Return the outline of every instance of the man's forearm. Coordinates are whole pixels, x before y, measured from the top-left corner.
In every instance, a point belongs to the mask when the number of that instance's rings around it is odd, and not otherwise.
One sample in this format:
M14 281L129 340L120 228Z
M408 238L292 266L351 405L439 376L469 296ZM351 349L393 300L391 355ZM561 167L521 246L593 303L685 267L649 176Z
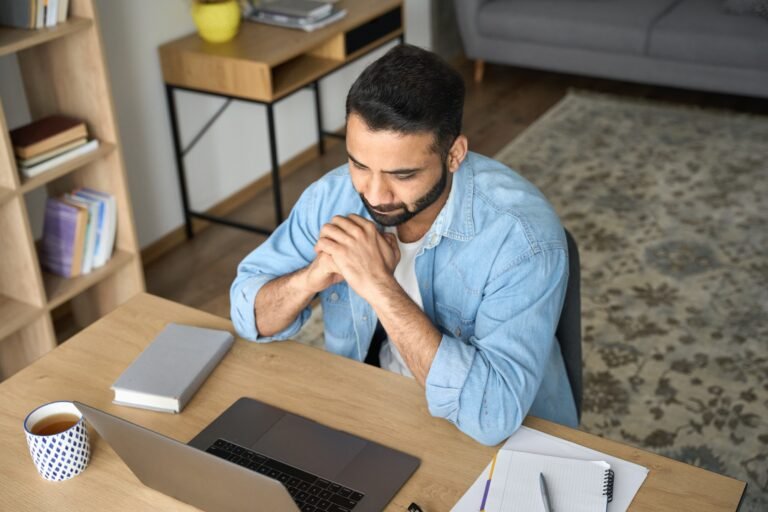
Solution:
M389 339L396 347L416 379L423 387L442 338L441 334L423 312L396 283L392 285L381 287L376 294L376 298L370 302L387 334Z
M275 279L264 285L257 294L254 303L256 327L260 336L272 336L286 328L294 321L299 314L313 299L315 292L309 291L305 285L305 276L307 269L305 268Z

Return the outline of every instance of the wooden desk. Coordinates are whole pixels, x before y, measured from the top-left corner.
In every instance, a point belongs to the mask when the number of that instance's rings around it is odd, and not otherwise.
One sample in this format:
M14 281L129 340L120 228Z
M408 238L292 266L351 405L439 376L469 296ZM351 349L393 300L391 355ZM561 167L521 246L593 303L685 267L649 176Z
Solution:
M195 33L162 45L159 51L173 135L175 153L187 238L194 236L190 218L194 217L268 235L271 229L241 223L193 210L189 203L183 158L234 99L266 105L274 203L277 225L283 220L274 121L273 104L306 87L311 87L314 92L319 154L324 154L324 136L339 136L335 133L324 131L320 106L320 79L392 40L403 37L403 0L341 0L335 5L348 11L346 17L323 28L310 33L247 21L243 21L237 36L229 42L218 44L207 43ZM189 147L181 148L174 93L177 89L212 95L228 99L219 110L190 141Z
M84 473L67 482L49 483L38 476L28 453L21 422L36 405L55 400L79 400L185 442L190 439L240 396L252 396L333 427L355 433L419 457L423 463L386 510L403 511L414 500L428 512L448 511L490 461L495 449L479 445L445 421L429 416L422 389L413 380L289 341L261 345L238 340L231 351L179 416L111 405L111 383L169 321L222 329L232 329L230 321L146 294L140 294L30 366L0 384L0 510L16 511L33 510L194 510L142 485L102 439L92 436L92 461ZM634 448L530 417L526 425L649 467L649 476L631 506L632 511L731 511L737 508L745 483Z

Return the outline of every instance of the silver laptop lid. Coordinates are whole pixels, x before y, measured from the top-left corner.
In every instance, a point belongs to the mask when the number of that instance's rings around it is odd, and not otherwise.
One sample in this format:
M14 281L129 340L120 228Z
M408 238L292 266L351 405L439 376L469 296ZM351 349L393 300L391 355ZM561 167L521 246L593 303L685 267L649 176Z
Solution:
M248 511L261 510L298 512L296 505L282 484L270 478L159 434L155 432L79 402L74 402L89 424L104 438L142 483L162 493L207 511Z

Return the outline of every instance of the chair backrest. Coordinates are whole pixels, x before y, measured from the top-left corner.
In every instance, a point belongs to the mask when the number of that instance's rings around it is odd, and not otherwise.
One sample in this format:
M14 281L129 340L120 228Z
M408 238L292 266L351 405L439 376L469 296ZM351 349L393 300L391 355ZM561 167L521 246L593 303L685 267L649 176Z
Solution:
M579 420L581 416L582 394L582 362L581 329L580 273L580 262L577 244L566 228L565 233L567 241L569 260L569 275L564 303L556 331L556 336L559 343L573 395Z

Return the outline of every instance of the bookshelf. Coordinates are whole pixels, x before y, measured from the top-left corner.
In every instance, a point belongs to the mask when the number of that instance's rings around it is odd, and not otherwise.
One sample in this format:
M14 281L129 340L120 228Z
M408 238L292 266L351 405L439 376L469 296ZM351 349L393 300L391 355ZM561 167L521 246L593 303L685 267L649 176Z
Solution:
M0 56L16 53L32 120L58 113L86 120L90 136L100 139L99 149L28 180L22 178L17 170L2 104L18 98L0 98L0 241L0 377L2 381L57 346L52 316L54 309L68 302L78 324L86 326L145 288L140 256L102 46L93 0L71 0L69 20L48 29L26 30L0 27ZM41 269L25 200L26 193L44 188L51 197L84 185L116 196L118 226L113 256L105 266L88 274L69 279L49 274Z

